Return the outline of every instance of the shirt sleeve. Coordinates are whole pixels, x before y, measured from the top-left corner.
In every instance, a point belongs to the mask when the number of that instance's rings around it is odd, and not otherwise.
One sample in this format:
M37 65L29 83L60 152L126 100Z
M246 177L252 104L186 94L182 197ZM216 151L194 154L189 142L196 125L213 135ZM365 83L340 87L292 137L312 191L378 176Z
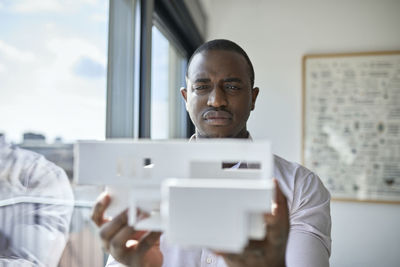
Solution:
M286 256L287 266L306 267L320 267L329 266L329 260L331 248L331 240L330 236L331 228L330 205L330 194L323 185L318 176L308 171L302 170L295 180L293 198L290 213L290 230Z

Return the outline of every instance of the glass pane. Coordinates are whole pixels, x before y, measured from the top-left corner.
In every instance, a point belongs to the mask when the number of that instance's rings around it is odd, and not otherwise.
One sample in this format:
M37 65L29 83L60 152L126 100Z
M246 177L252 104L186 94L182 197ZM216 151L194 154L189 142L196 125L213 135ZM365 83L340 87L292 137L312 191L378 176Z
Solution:
M180 94L180 87L184 85L184 68L185 64L184 57L180 54L178 50L155 25L152 29L152 66L151 81L152 85L151 92L151 139L184 138L186 133L185 126L185 111L182 98Z
M78 0L60 1L0 0L0 136L0 200L0 266L104 266L104 254L90 218L92 202L99 194L99 188L71 188L71 182L73 175L73 143L78 139L104 139L105 135L107 43L108 33L108 0ZM64 169L68 177L56 166L36 154L18 147L24 148L38 152Z
M92 1L46 1L36 2L20 0L16 1L0 1L0 38L0 132L6 140L42 154L48 159L64 168L70 178L72 178L72 143L78 139L104 139L105 135L107 45L108 27L108 0Z
M31 132L40 135L27 135L26 138L45 139L47 143L71 142L77 139L103 139L105 134L106 76L107 54L108 2L104 0L98 1L28 1L24 0L8 1L0 0L0 60L0 79L1 83L0 98L0 132L4 134L7 140L16 143L22 143L24 133Z

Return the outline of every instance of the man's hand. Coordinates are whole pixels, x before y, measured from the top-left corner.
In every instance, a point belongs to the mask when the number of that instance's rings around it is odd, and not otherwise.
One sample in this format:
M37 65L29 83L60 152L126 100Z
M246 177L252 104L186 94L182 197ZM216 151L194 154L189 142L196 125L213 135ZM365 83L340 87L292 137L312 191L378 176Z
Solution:
M285 261L286 247L289 231L289 218L286 198L280 189L276 180L274 180L276 191L275 199L271 214L265 214L264 218L266 223L267 234L264 240L258 241L251 241L242 254L217 253L222 256L229 267L285 267Z
M163 258L159 246L159 240L161 233L154 232L138 231L128 225L128 221L127 210L110 220L104 218L104 213L111 200L109 195L103 195L97 202L93 210L92 219L100 229L100 235L104 249L114 257L119 262L128 266L137 267L158 267L162 266ZM138 218L147 216L142 212L138 211Z

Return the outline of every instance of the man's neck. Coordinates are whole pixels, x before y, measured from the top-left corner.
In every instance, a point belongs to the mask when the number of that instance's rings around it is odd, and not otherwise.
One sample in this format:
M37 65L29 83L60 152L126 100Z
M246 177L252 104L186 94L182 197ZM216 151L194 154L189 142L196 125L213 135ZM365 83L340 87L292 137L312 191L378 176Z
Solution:
M220 137L223 138L235 138L244 139L248 139L250 135L248 131L245 128L245 130L240 132L238 135L230 137ZM190 138L191 140L195 139L199 139L214 138L212 137L202 135L196 130L195 134Z

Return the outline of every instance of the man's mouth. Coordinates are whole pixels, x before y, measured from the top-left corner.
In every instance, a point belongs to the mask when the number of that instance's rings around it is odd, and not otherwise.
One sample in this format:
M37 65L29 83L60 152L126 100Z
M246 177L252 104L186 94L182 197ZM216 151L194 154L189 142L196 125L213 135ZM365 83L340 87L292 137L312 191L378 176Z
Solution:
M232 115L229 112L225 111L221 111L211 110L204 113L203 116L204 119L207 124L215 126L224 126L229 125L232 119Z

